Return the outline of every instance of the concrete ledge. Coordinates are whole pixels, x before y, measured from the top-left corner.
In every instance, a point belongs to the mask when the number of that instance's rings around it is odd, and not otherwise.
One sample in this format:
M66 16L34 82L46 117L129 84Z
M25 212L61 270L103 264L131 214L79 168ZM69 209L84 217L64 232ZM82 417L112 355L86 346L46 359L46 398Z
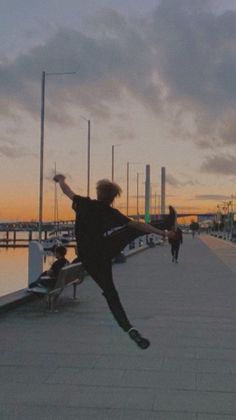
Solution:
M126 257L127 258L137 254L138 253L145 250L149 248L148 245L144 244L146 245L142 245L141 247L130 250L129 249L129 253L125 255Z
M0 297L0 313L7 311L16 307L21 304L26 303L33 300L37 298L38 297L34 295L27 292L27 289L21 289L21 290L8 294L4 296Z

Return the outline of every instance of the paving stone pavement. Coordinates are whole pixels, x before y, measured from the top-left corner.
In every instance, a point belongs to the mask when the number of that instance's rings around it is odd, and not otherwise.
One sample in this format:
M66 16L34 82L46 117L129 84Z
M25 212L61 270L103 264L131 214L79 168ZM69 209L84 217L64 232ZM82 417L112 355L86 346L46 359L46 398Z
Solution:
M61 297L58 313L48 313L42 300L29 303L1 315L0 322L0 420L134 420L236 420L236 246L208 236L193 238L186 235L180 253L179 264L172 264L168 244L145 251L128 259L127 263L114 265L114 277L122 301L129 317L135 326L152 341L149 350L142 351L119 329L108 310L104 299L94 282L89 278L80 286L77 301L72 300L72 290Z

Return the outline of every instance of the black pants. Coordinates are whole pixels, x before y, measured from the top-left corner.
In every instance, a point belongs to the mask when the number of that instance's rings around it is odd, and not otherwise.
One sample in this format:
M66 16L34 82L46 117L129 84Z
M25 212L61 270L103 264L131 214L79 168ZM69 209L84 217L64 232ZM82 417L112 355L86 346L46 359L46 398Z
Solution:
M132 326L129 321L124 310L119 298L117 291L114 285L112 273L112 264L110 259L94 256L86 257L83 261L85 268L103 292L103 294L112 313L118 324L124 331L128 331Z
M124 248L127 245L139 236L144 234L141 232L130 228L124 227L112 233L110 236L104 237L100 244L97 245L95 250L93 242L89 247L87 243L85 248L78 240L78 251L85 268L101 289L109 307L114 317L118 324L124 331L128 331L132 326L128 319L119 297L113 281L112 268L112 259L120 253Z
M180 245L179 243L177 244L171 244L171 252L173 259L174 257L177 262L178 258Z
M102 290L103 294L114 317L119 325L124 331L128 331L132 326L128 319L121 303L116 289L114 285L112 273L112 259L120 253L125 247L127 245L138 237L143 236L143 232L125 226L120 229L115 231L110 235L105 237L95 246L91 238L90 244L86 243L87 244L80 243L79 238L77 244L78 252L87 271ZM164 229L166 228L165 221L162 225L156 224L158 228ZM165 220L169 220L168 216Z

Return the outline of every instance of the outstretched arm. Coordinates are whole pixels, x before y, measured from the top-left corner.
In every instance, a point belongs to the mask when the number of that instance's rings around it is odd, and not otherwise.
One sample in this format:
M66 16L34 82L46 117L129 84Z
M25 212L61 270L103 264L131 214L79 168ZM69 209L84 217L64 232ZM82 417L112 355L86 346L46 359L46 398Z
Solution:
M72 201L75 194L68 185L65 181L65 176L61 174L58 174L54 176L53 180L56 182L58 182L61 188L61 189L65 195L67 195Z
M134 221L131 221L126 225L132 228L136 229L140 231L148 234L151 233L163 236L164 237L166 237L171 238L175 236L175 233L171 231L167 232L156 228L151 225Z

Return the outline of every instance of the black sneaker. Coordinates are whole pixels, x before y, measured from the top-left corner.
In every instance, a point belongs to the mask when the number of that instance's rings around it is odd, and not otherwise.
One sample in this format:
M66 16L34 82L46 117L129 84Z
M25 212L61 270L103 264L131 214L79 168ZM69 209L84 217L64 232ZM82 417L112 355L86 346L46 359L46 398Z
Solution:
M142 337L138 331L135 329L133 328L128 332L131 339L136 342L137 345L142 349L147 349L150 345L150 341L147 339Z

